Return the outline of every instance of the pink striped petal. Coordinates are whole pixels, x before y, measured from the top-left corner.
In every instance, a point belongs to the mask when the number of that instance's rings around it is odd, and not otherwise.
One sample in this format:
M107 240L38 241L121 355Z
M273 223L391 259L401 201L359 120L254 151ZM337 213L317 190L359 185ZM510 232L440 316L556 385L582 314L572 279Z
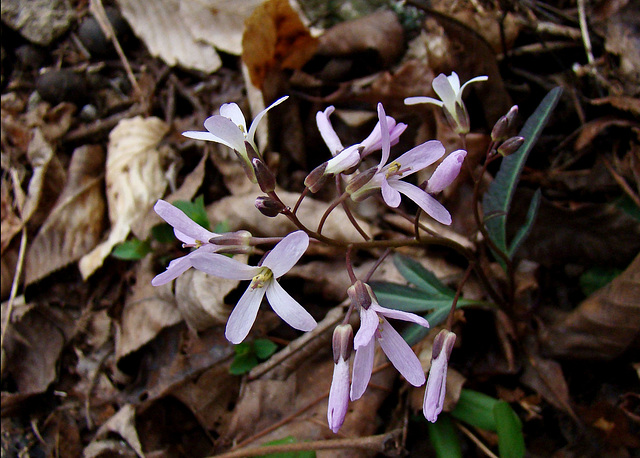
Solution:
M416 203L423 211L442 224L449 225L451 224L451 215L443 205L430 195L421 189L409 183L397 180L390 181L390 185L394 187L398 191L405 195Z
M275 279L272 279L266 287L266 296L272 308L279 317L292 327L299 330L307 332L315 328L317 324L314 318L294 299L289 295Z
M393 327L389 323L386 319L382 318L382 327L381 336L378 340L383 350L393 365L404 377L408 382L414 386L421 386L425 381L425 376L419 360L407 343Z
M365 392L371 377L373 368L375 349L375 339L372 339L368 344L359 348L356 352L353 365L353 371L351 388L350 393L350 399L354 401L360 398Z
M275 278L279 278L291 269L298 261L302 256L308 247L309 243L309 236L302 231L295 231L285 237L268 253L263 262L262 266L268 267L273 273Z
M266 287L258 288L253 288L249 287L240 299L229 317L226 328L225 333L226 338L233 344L239 344L245 339L254 323L263 297L266 291Z

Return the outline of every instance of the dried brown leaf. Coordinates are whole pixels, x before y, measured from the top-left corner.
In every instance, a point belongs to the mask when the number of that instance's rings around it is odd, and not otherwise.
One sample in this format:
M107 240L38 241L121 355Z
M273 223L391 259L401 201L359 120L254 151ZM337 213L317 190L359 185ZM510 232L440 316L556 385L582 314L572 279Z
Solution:
M637 340L640 335L640 255L638 255L628 268L609 284L594 293L586 299L574 310L545 331L542 340L545 350L552 356L566 358L611 359L615 358L631 347L635 343L637 351Z
M119 0L118 3L124 16L136 34L145 44L154 57L159 57L166 63L171 66L179 65L183 67L209 73L215 72L221 65L221 60L212 45L198 40L191 33L189 23L178 13L180 9L180 0L157 0L147 3L143 3L136 0Z
M296 11L292 8L287 0L268 0L256 8L246 22L242 42L242 59L248 70L252 84L257 88L262 89L265 78L269 72L284 69L299 69L308 61L315 51L316 45L316 39L312 37Z
M108 238L80 260L79 266L83 278L88 278L96 269L100 267L115 245L124 241L127 237L133 224L139 219L144 217L156 202L164 193L168 182L164 170L164 162L169 153L156 147L168 130L168 126L161 120L153 117L148 118L136 117L120 121L110 134L106 165L106 189L109 218L112 226Z
M104 424L100 427L92 444L106 438L110 434L114 433L120 436L135 452L138 457L144 457L144 455L135 425L135 410L134 406L130 404L126 404L112 417ZM83 456L101 456L98 454L87 453L87 449L85 449ZM90 444L88 447L90 452L97 447Z
M30 284L67 265L83 256L97 244L101 236L104 224L105 203L102 191L101 180L104 164L104 153L100 146L88 145L75 149L68 171L69 176L66 184L52 211L30 246L26 259L26 284Z

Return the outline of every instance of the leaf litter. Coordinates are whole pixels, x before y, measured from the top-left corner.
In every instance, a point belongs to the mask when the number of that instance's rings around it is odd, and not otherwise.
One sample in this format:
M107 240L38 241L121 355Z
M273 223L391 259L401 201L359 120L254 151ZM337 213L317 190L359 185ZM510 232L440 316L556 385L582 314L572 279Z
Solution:
M133 3L121 0L115 4L139 38L121 44L145 97L135 96L123 63L84 53L73 31L52 40L53 54L41 66L72 68L92 90L84 103L74 99L52 107L35 92L35 74L19 60L9 63L20 45L42 52L32 30L3 19L12 32L3 48L2 91L2 365L3 455L26 451L61 456L205 456L228 453L286 437L329 444L334 438L326 424L326 407L332 363L329 348L332 327L344 311L344 263L334 250L311 245L308 260L292 270L286 286L322 323L317 334L306 336L284 328L274 313L263 309L251 337L268 338L279 350L243 377L228 373L235 352L223 335L226 319L245 287L237 280L220 280L192 269L173 283L155 289L150 282L182 248L154 237L161 220L150 210L158 198L173 202L203 195L210 224L264 236L285 235L295 228L281 218L266 218L253 206L260 189L241 180L242 170L230 152L184 141L180 131L201 126L200 116L217 113L223 101L262 108L283 94L296 95L286 109L268 117L269 167L278 171L278 193L289 207L297 203L305 174L327 154L315 130L314 114L334 103L341 118L333 127L367 131L376 123L375 103L382 100L395 118L412 126L402 141L409 147L436 136L450 151L462 145L440 112L424 105L410 111L401 101L407 96L432 95L431 82L438 73L459 72L463 81L474 75L489 74L489 84L464 92L474 122L467 146L471 167L443 197L454 217L451 236L470 251L478 247L470 209L470 176L481 159L495 121L517 102L524 120L551 87L560 84L568 91L526 166L507 229L509 238L524 218L532 189L543 189L539 217L517 255L525 260L517 274L514 315L507 317L486 309L459 309L454 316L458 342L452 357L444 412L454 409L461 389L477 390L512 403L521 419L529 453L590 455L596 450L623 456L637 448L637 367L632 364L638 349L638 211L624 202L640 194L637 119L637 31L630 21L633 2L593 6L593 25L587 25L598 59L588 63L575 7L585 2L527 4L515 9L484 2L433 2L430 10L417 1L354 18L321 30L339 12L325 9L318 17L311 2L292 7L288 1L244 2L241 9L226 1L163 1L143 11ZM416 421L422 393L405 385L378 352L371 388L351 409L337 440L350 440L347 450L317 451L318 456L366 456L430 450L425 422ZM460 255L436 247L407 252L454 290L464 273ZM366 233L382 241L413 233L415 228L398 214L380 215L378 207L362 205L358 222ZM115 244L134 239L149 242L152 252L134 263L108 257ZM322 233L341 241L362 240L339 208L329 217ZM579 278L595 266L623 272L590 295L580 289ZM315 229L331 194L305 198L297 215ZM460 437L467 449L480 441L496 447L496 434L476 428ZM374 279L406 284L387 258ZM357 276L366 275L381 250L358 253ZM426 371L435 330L415 348ZM362 451L364 442L388 433L398 440ZM464 298L488 299L476 282L463 288ZM507 289L505 276L494 275L495 289ZM18 296L7 302L16 271ZM26 236L25 254L20 256L21 233ZM80 14L90 14L86 4L77 4ZM83 117L94 109L98 118Z

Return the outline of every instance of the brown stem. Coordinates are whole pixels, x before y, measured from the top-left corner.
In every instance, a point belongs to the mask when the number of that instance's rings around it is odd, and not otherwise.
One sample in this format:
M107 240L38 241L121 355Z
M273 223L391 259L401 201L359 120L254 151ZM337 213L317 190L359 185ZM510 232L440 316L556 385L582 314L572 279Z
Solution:
M327 209L323 215L320 221L317 229L317 233L321 235L322 228L328 217L331 212L340 204L347 198L349 197L349 194L345 192L332 203Z

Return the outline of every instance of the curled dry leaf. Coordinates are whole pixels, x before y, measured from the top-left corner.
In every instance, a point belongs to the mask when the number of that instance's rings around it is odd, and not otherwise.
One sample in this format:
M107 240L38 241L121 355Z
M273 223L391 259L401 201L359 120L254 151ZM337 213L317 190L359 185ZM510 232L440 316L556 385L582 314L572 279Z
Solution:
M156 148L168 130L168 126L160 119L153 117L148 118L136 117L120 121L110 134L106 162L106 189L109 218L112 226L108 239L82 258L79 265L83 278L88 278L96 269L100 267L115 245L124 241L127 237L132 226L139 218L143 218L165 191L167 182L163 166L166 153Z
M32 283L82 257L97 244L103 231L105 209L106 207L102 191L101 181L104 163L104 153L101 147L96 145L87 145L75 149L69 168L67 182L55 206L29 248L26 259L26 284Z
M264 236L283 236L297 229L286 217L280 215L274 218L265 218L254 206L256 195L254 191L249 194L226 197L210 205L207 209L210 219L215 222L224 221L228 223L231 230L245 229L255 235ZM353 228L342 208L336 208L328 218L323 228L322 234L328 237L343 241L360 241L363 237ZM303 201L297 213L298 218L308 227L315 230L326 207L325 203L307 197ZM277 190L279 196L285 204L293 206L300 194ZM369 235L373 234L374 227L358 219L358 223Z
M181 0L179 12L184 21L189 25L189 30L195 39L213 45L218 49L231 54L240 55L242 51L242 38L245 20L249 17L252 12L263 0L244 0L240 2L233 0Z
M146 257L137 266L135 278L136 282L131 295L127 297L118 327L115 343L116 351L116 358L119 359L135 351L153 339L165 328L179 323L182 319L170 290L170 285L155 287L151 285L151 280L154 276L151 257Z
M211 276L194 269L190 269L176 279L175 289L176 301L179 310L190 329L198 331L203 330L216 324L225 324L229 315L231 308L225 304L224 300L226 295L238 286L239 281L223 279ZM234 258L246 263L246 256L236 256Z
M316 39L312 37L296 11L291 7L288 0L268 0L256 8L245 23L245 29L242 40L242 59L248 70L251 82L256 88L262 89L266 75L271 71L285 69L298 70L308 61L315 51L316 47Z
M104 424L99 429L94 440L84 451L83 456L103 456L93 452L96 450L105 451L98 445L93 444L101 442L114 432L121 437L135 452L138 457L144 457L144 455L138 434L135 425L135 410L134 406L130 404L126 404ZM113 452L109 446L106 450Z
M587 298L574 310L545 331L542 340L545 350L553 356L565 358L612 359L618 356L635 345L637 350L640 333L640 254L635 259L627 269L610 283Z
M209 73L215 72L221 65L221 59L211 45L198 40L192 35L189 23L178 12L181 6L180 0L155 0L151 2L142 2L135 0L119 0L118 3L124 16L131 26L136 35L143 41L152 55L160 58L170 66L179 65L183 67Z

